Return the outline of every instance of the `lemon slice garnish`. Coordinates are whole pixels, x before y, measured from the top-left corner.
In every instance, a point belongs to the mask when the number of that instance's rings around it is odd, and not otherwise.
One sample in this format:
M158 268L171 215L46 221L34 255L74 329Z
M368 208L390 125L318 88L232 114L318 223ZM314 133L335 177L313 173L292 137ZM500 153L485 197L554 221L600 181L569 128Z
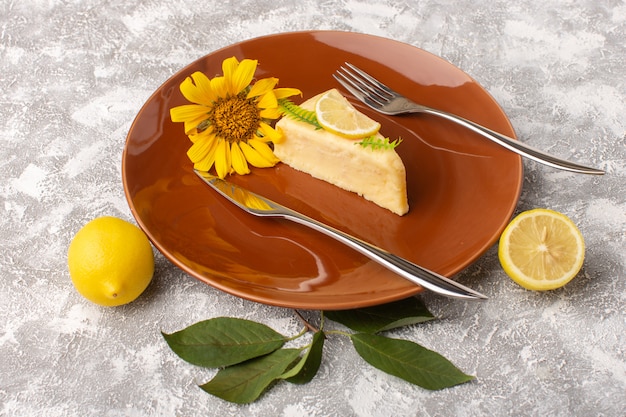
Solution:
M368 137L377 133L382 125L360 112L336 89L331 89L319 97L316 103L315 110L317 119L320 125L326 130L343 137L356 139Z

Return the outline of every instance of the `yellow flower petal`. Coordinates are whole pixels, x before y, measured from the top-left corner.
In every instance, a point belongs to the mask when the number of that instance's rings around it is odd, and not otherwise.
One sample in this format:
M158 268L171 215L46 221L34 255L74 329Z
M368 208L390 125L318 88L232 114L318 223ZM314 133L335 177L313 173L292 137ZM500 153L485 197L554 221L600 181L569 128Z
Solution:
M284 98L296 95L298 95L302 96L302 92L298 89L292 88L276 88L278 89L274 89L274 93L278 100L279 99Z
M269 91L261 96L259 101L257 102L257 106L262 109L268 109L277 108L278 106L278 102L276 98L276 97L272 91Z
M190 104L188 105L175 107L170 110L170 117L173 122L185 122L185 134L189 135L195 131L196 127L207 118L207 108L196 104Z
M199 104L210 105L215 98L215 96L210 88L210 80L202 72L194 72L191 76L186 78L180 85L180 90L184 97L191 102Z
M255 82L251 89L248 93L246 98L251 98L255 97L260 96L272 90L278 82L278 78L265 78Z
M265 168L274 166L275 164L264 158L258 151L253 148L247 143L241 142L239 145L245 157L250 164L256 167L261 168Z
M198 133L197 127L204 119L199 118L199 119L185 121L184 124L184 130L185 134L189 135L193 134L197 134L197 131Z
M231 169L232 164L231 163L230 146L228 146L228 142L225 140L219 140L216 151L215 158L215 167L218 177L223 179L228 175Z
M213 140L212 145L203 159L198 162L194 163L194 168L201 171L209 171L212 167L215 161L215 156L218 143L218 140Z
M197 87L198 93L202 95L202 101L197 101L197 103L207 104L209 105L213 103L217 98L214 92L211 88L211 84L210 80L204 73L200 72L194 72L191 76L195 83Z
M239 64L239 65L233 73L231 78L225 76L229 83L229 92L233 95L238 94L250 84L254 76L256 69L258 60L243 59Z
M259 116L263 119L276 119L280 118L283 114L279 107L274 108L262 109L259 113Z
M198 140L188 149L187 154L190 160L195 163L200 161L205 158L211 147L214 141L214 136L208 136L201 139L203 140Z
M271 163L275 164L280 161L274 154L272 150L265 142L255 139L250 139L248 142L249 145L257 151L260 155Z
M189 139L194 143L195 143L200 140L210 139L216 135L212 134L214 129L213 126L209 126L206 130L199 132L196 130L195 132L188 134Z
M222 67L223 75L225 78L230 79L239 65L239 62L236 57L233 56L224 60L222 63Z
M179 88L184 97L189 101L193 103L198 103L202 102L202 98L197 89L191 77L187 77L180 84Z
M231 146L231 152L232 166L234 170L237 174L244 175L250 173L250 170L244 154L241 149L239 144L233 143Z
M282 140L282 133L276 130L266 123L262 122L260 124L260 130L263 137L259 139L264 142L274 142Z
M285 140L285 136L284 133L280 127L276 129L275 128L276 133L272 138L272 143L277 144L281 143Z
M211 88L215 93L217 97L223 98L227 96L228 96L228 86L225 77L216 77L212 79L211 80Z
M209 109L207 107L195 104L191 104L187 105L183 105L175 107L170 109L170 115L172 122L184 122L188 120L194 120L200 118L205 119Z

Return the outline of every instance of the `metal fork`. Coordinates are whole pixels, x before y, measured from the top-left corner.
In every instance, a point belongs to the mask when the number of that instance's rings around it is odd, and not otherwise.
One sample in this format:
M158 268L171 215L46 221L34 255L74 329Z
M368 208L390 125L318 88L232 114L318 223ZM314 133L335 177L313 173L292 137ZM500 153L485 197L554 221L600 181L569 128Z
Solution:
M332 76L352 94L366 105L383 114L390 115L397 115L411 113L424 113L438 116L461 125L514 152L537 162L559 169L579 173L600 175L605 174L603 170L588 167L555 157L507 136L499 133L462 117L440 110L416 103L396 92L370 75L346 61Z

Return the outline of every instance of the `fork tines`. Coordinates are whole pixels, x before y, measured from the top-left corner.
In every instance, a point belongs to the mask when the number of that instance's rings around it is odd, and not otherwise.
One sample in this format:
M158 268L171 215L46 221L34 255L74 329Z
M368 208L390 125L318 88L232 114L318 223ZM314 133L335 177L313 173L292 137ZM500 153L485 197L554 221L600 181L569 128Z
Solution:
M396 93L394 91L365 72L352 64L346 62L332 75L336 80L353 95L369 105L377 106L381 106L385 104L395 97Z

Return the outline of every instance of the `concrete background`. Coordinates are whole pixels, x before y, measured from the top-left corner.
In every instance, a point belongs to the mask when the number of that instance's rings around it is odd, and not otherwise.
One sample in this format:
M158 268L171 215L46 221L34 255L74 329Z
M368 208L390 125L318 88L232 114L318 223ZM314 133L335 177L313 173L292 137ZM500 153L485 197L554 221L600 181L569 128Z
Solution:
M0 362L0 416L198 416L202 415L297 416L626 416L626 304L625 300L626 184L625 70L626 4L620 0L456 1L325 0L316 2L230 1L25 0L0 3ZM160 335L214 316L235 316L263 322L286 334L297 334L301 325L291 310L247 302L218 291L191 278L158 254L155 281L134 304L109 310L91 304L74 292L66 267L66 252L70 239L85 222L104 214L132 220L121 183L121 156L130 123L150 94L179 69L215 49L262 35L308 29L329 29L369 33L409 43L445 58L475 78L495 97L509 116L521 140L555 154L606 169L605 177L569 174L525 161L524 187L518 210L545 207L563 212L576 221L587 241L587 260L579 276L564 289L546 293L526 292L507 278L499 265L496 246L460 275L461 281L491 297L486 303L466 303L425 294L421 297L439 320L390 333L441 352L463 370L478 377L474 382L432 393L371 368L360 359L344 337L329 338L319 375L306 386L279 384L251 406L237 406L207 395L196 386L209 380L213 373L184 363L170 351Z

